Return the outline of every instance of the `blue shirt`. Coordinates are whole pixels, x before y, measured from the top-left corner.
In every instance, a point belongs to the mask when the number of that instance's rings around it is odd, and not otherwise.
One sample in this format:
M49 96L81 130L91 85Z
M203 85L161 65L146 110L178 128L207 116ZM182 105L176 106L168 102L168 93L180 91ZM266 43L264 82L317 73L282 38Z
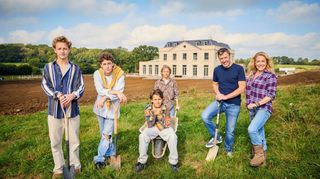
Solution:
M59 92L63 94L69 94L73 93L76 97L71 103L69 110L67 112L67 117L75 117L79 114L78 99L83 95L84 89L84 83L81 72L80 68L76 65L69 62L66 72L63 75L58 64L54 60L54 62L49 63L44 67L44 71L41 84L42 88L48 97L48 114L54 116L54 118L62 119L64 116L62 110L60 106L60 102L57 96Z
M218 83L220 93L226 95L231 93L239 87L238 82L241 81L246 81L245 75L243 67L237 64L233 64L228 68L226 68L221 65L217 66L214 70L213 77L213 81ZM224 101L225 103L240 105L241 103L241 95L239 95L235 97Z

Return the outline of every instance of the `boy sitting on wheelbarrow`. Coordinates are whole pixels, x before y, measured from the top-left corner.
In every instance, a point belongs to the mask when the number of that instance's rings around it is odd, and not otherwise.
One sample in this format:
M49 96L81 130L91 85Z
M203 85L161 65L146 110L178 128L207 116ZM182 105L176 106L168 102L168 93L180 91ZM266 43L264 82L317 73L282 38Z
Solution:
M147 159L148 157L147 153L149 142L159 135L162 139L168 143L169 151L170 151L169 158L169 163L173 171L178 171L178 163L177 140L177 136L174 130L171 126L171 120L170 116L169 111L163 103L163 93L158 89L154 90L150 96L151 104L146 106L145 111L145 117L148 127L143 130L139 136L139 155L138 162L135 167L136 172L139 172L146 168Z

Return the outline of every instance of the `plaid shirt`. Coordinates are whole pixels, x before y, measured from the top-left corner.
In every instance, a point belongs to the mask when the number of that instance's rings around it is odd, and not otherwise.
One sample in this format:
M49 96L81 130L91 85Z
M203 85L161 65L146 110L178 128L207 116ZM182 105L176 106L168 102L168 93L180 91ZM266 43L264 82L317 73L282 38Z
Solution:
M165 84L164 80L160 79L156 81L154 86L154 90L159 89L163 92L164 100L163 102L168 109L170 109L174 104L174 100L178 98L179 94L178 87L176 81L174 79L170 78L167 84Z
M272 101L275 97L276 95L276 86L277 82L276 75L267 71L263 71L265 72L259 76L255 79L253 78L254 74L250 76L247 80L246 87L246 105L248 105L251 103L255 103L267 96L271 98L272 100L271 100L267 103L263 105L260 106L259 109L265 109L272 113Z

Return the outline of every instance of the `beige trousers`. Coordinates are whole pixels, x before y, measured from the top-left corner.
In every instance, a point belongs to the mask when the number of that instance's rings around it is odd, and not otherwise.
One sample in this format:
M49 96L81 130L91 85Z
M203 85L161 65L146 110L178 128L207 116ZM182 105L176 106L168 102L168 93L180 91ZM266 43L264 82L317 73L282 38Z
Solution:
M64 137L64 126L65 126L64 122L65 122L63 117L63 119L59 119L52 117L54 116L49 115L48 118L49 135L51 144L51 148L54 162L54 167L53 172L56 173L62 173L63 171L63 167L65 163L64 158L62 146L62 141ZM81 168L81 166L79 156L79 150L80 142L79 135L80 121L80 117L79 115L73 118L69 118L69 135L70 157L70 165L74 165L75 169Z

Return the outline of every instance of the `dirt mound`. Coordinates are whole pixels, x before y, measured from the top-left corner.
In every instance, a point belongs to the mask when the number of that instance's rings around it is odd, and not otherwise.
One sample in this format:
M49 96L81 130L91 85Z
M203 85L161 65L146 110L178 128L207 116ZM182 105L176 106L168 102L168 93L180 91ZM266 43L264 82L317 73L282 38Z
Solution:
M284 76L278 78L278 84L281 85L288 85L301 83L302 84L320 83L320 71L307 71L303 72L290 75Z
M41 110L45 109L47 106L47 97L41 88L40 80L27 80L5 81L0 81L0 92L1 96L0 101L0 115L17 114L26 114L35 112ZM139 78L126 78L126 86L125 93L130 101L135 101L141 99L147 99L147 97L153 88L155 80L150 80ZM286 76L278 78L278 85L287 85L301 83L301 84L320 83L320 71L309 71L300 73ZM185 93L194 88L196 89L200 89L206 92L212 92L212 85L211 80L182 80L178 79L177 81L180 93ZM93 104L96 97L96 93L93 81L92 75L87 75L89 76L84 76L85 86L86 84L85 92L84 96L80 100L80 104Z

